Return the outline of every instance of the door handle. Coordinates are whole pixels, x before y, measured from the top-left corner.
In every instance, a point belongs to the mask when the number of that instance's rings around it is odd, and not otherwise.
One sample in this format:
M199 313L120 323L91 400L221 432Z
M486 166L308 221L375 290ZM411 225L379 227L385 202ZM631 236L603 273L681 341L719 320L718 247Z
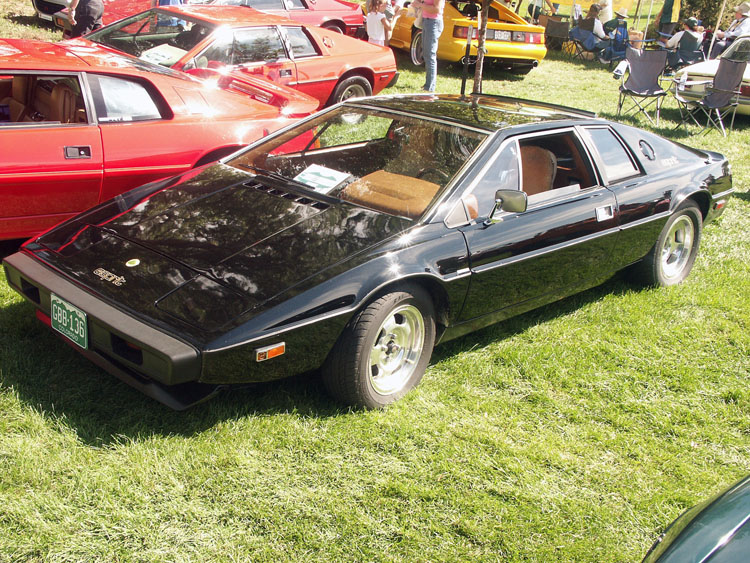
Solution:
M602 222L613 218L614 214L612 205L605 205L607 206L597 207L596 210L596 217L598 222Z
M91 159L91 146L64 146L64 155L65 159Z
M292 72L291 69L281 69L279 72L279 76L282 77L292 76Z

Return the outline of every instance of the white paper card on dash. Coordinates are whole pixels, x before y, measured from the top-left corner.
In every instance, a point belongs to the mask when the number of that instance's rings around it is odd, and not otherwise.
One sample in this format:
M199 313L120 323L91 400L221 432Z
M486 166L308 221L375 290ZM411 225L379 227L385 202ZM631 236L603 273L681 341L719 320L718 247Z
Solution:
M305 184L311 187L317 192L326 194L333 189L349 178L350 174L327 168L317 164L312 164L294 178L297 181Z

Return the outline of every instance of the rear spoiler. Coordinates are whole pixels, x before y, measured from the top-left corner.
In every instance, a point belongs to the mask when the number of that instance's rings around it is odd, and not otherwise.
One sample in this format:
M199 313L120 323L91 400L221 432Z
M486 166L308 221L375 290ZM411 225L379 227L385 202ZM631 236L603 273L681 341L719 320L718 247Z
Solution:
M283 85L277 84L261 76L239 70L229 71L223 69L207 68L195 68L186 72L197 78L208 81L215 81L217 87L251 97L256 100L279 108L284 116L291 117L304 117L317 110L320 104L318 100L308 95Z

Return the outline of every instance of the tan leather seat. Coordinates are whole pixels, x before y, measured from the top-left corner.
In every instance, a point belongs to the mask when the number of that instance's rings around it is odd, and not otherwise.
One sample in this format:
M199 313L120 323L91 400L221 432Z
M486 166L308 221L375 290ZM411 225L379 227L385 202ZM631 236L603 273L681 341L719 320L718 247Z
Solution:
M557 160L555 156L551 151L537 146L530 145L521 147L521 157L523 190L528 196L548 191L552 188L557 169Z
M71 123L76 121L76 94L70 87L64 84L56 84L53 88L51 94L50 113L49 120L54 121L58 121L62 123Z
M8 105L10 110L10 122L17 122L23 121L26 116L27 110L27 104L29 97L30 90L33 81L33 77L26 75L17 75L13 77L10 96L0 101L0 104Z
M348 185L341 194L341 198L370 208L413 219L420 217L439 189L439 185L423 180L379 170L363 177Z

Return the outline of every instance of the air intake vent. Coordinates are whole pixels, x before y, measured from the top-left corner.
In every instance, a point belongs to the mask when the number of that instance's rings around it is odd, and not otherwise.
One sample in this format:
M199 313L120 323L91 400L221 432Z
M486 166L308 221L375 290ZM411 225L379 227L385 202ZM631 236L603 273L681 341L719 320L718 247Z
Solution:
M242 185L250 188L278 197L293 201L298 204L312 207L321 210L329 209L329 204L303 196L281 189L265 185L255 182L247 182Z

